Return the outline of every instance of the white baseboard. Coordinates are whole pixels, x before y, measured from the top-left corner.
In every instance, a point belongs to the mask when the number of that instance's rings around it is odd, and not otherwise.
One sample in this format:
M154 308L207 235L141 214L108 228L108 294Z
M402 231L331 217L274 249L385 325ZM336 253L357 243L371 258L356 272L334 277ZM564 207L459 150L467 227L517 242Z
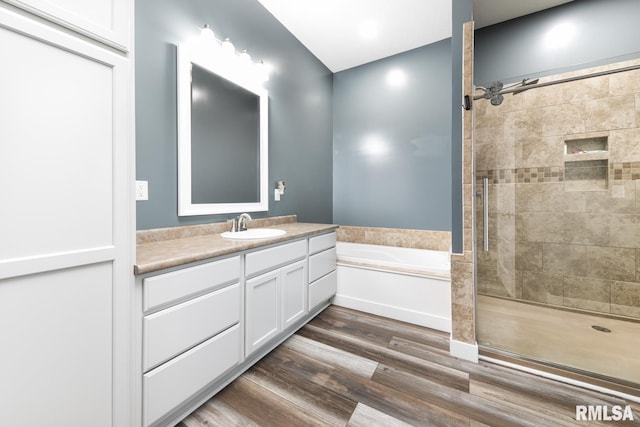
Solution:
M426 313L395 306L388 305L363 299L337 294L331 302L336 305L361 311L368 313L390 318L445 332L451 332L451 319Z
M464 343L450 338L450 354L455 357L476 363L478 363L479 357L479 351L477 343L473 344Z

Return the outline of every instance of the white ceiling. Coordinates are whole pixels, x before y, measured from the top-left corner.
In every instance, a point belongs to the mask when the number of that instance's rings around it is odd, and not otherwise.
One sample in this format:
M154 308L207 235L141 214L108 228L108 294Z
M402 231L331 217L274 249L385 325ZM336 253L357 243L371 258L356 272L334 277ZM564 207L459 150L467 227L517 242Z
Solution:
M333 72L337 72L442 40L451 36L452 0L257 0L278 20L308 49ZM473 0L475 21L478 28L511 19L571 1L567 0Z

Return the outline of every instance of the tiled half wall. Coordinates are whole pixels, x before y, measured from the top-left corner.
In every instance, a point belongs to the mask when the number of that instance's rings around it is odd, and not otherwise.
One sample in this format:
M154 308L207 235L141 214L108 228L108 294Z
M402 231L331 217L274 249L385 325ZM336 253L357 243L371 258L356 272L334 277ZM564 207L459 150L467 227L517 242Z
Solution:
M532 89L515 95L506 94L502 105L494 106L486 100L475 101L476 191L481 191L483 178L489 178L489 252L482 251L483 222L481 198L477 204L477 279L478 293L636 318L640 318L640 69ZM639 60L544 79L540 82L638 64Z
M404 229L350 226L341 225L337 231L337 240L344 242L370 244L408 248L425 249L450 252L451 243L451 232Z

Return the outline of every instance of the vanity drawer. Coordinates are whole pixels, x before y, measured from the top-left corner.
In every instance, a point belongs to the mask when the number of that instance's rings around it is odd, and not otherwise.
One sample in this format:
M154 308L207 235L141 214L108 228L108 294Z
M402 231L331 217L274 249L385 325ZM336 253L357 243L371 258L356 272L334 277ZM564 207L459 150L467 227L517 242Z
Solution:
M208 263L143 279L143 311L148 312L173 302L177 302L185 299L192 295L196 295L239 280L240 272L240 256L233 257Z
M309 254L311 255L322 251L336 246L336 232L330 233L318 236L312 237L309 240Z
M273 247L266 249L248 253L245 260L245 275L248 277L277 268L285 264L305 258L307 254L307 240L300 240L298 241Z
M336 250L335 247L309 257L309 282L312 282L333 271L336 269Z
M240 326L236 325L183 354L153 370L143 376L143 401L144 425L149 426L171 411L212 382L221 375L240 362Z
M336 294L337 288L337 272L334 271L309 285L309 309L310 311L318 305L332 297Z
M241 307L240 284L235 284L177 305L145 317L143 321L143 370L146 371L164 362L197 344L239 322Z

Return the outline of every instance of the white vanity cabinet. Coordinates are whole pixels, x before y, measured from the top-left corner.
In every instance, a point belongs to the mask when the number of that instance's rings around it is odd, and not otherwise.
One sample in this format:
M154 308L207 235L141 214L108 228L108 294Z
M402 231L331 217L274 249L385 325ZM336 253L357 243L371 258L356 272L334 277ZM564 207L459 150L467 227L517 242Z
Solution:
M336 232L309 238L309 279L308 302L309 310L312 310L335 295L337 288L336 259Z
M335 292L335 232L304 237L261 247L252 247L195 265L175 266L170 270L149 272L137 278L135 315L138 319L135 334L138 344L136 361L137 412L132 425L153 426L175 425L274 348L328 305Z
M240 255L228 258L143 279L143 321L142 345L143 377L142 381L143 399L143 423L150 426L242 361L242 329L241 322L242 304Z
M248 253L245 259L246 288L245 335L245 353L249 356L308 313L306 300L307 286L307 239ZM251 277L257 273L262 273L255 277Z

